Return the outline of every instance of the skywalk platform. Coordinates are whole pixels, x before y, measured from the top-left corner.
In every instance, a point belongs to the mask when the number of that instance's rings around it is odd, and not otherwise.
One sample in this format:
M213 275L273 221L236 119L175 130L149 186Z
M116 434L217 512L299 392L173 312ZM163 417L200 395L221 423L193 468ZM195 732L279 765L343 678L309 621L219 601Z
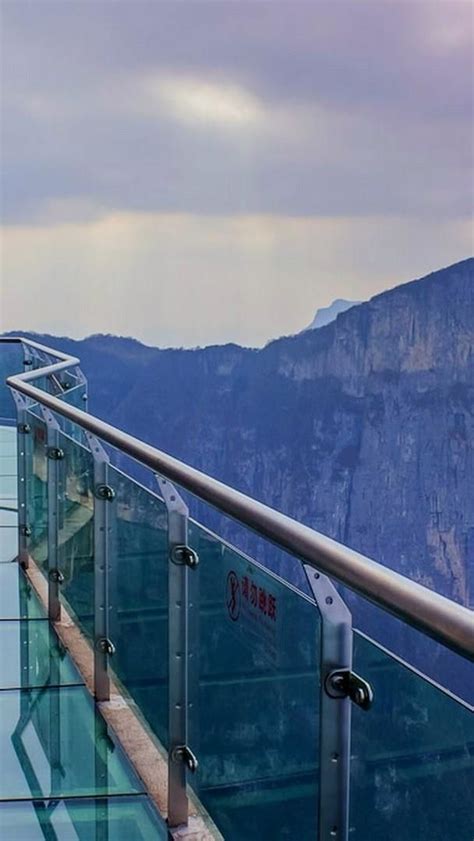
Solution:
M47 618L44 608L24 572L16 562L17 532L16 427L0 427L0 757L0 838L4 841L73 841L157 841L168 838L167 826L156 811L142 783L92 698L81 676Z

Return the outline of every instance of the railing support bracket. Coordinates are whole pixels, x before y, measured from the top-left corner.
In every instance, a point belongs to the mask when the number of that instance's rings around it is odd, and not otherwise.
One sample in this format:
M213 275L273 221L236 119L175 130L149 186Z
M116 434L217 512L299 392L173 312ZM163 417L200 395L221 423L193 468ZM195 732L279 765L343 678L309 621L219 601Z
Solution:
M117 619L117 554L115 550L116 540L116 493L109 483L110 464L108 455L99 440L87 431L86 436L94 461L94 641L94 692L97 701L110 701L109 658L115 654L116 649L112 639L115 635L111 633L111 626Z
M190 748L188 735L189 727L188 716L191 679L197 660L197 596L198 578L196 571L199 559L196 552L188 546L188 529L189 513L186 505L177 491L169 481L157 475L157 481L166 506L168 517L168 548L170 561L168 571L168 638L169 688L168 707L169 729L168 790L168 826L172 828L188 824L187 772L196 772L198 765L197 758Z

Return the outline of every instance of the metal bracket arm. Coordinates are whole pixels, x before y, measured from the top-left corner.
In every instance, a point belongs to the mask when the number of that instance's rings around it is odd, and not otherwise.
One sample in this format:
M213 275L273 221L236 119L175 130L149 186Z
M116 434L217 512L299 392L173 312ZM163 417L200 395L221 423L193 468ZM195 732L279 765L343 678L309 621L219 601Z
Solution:
M171 758L173 762L182 762L192 774L196 773L198 766L198 759L188 746L184 745L179 745L174 748L171 753Z
M197 554L193 549L186 545L181 545L177 544L171 549L170 556L173 563L177 565L185 565L192 569L196 568L199 562L199 558Z
M333 698L344 698L349 697L352 702L364 710L370 709L373 701L373 691L369 683L349 669L341 669L330 672L327 676L325 682L325 689L328 695Z

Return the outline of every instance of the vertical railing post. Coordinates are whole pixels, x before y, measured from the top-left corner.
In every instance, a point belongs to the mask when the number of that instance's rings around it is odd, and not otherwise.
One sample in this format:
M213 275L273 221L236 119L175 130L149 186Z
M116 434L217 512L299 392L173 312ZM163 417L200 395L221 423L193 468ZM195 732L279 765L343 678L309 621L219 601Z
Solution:
M350 765L351 720L351 702L364 709L368 709L372 702L372 691L370 685L352 671L353 637L352 616L347 606L331 581L309 565L304 565L306 575L321 616L321 694L320 723L319 826L318 841L347 841L349 833Z
M169 709L168 760L168 823L171 829L188 823L187 771L196 772L197 760L190 747L188 721L190 700L189 695L189 683L190 657L195 656L190 629L197 620L197 598L190 596L190 590L196 590L195 570L198 564L198 556L188 545L188 508L169 480L156 476L167 509L168 519L169 570L168 579L168 624L169 690L168 705Z
M85 390L82 396L83 402L83 410L88 412L88 382L86 377L80 367L77 370L77 379L78 385L83 385Z
M33 362L32 355L30 347L26 344L22 343L23 355L23 364L25 372L31 369Z
M41 406L42 415L47 427L47 506L48 516L47 529L48 551L48 617L52 622L60 621L61 615L61 606L59 592L60 585L64 579L59 562L59 539L60 511L62 503L62 497L61 464L64 458L64 452L59 445L60 428L56 419L47 407Z
M28 543L29 529L27 519L27 467L28 437L31 433L27 412L28 402L26 398L15 390L11 389L17 412L17 490L18 522L18 561L25 569L29 566Z
M117 609L116 598L117 589L116 572L116 552L114 546L116 538L116 494L110 483L110 460L103 446L95 436L86 432L87 441L94 460L94 644L94 687L96 701L109 701L110 695L109 659L114 654L115 648L111 635L112 616L116 614Z
M352 670L352 615L335 588L326 576L305 565L306 574L321 615L321 694L320 727L319 824L318 841L347 841L348 835L351 705L349 697L335 697L328 692L330 676L335 670Z

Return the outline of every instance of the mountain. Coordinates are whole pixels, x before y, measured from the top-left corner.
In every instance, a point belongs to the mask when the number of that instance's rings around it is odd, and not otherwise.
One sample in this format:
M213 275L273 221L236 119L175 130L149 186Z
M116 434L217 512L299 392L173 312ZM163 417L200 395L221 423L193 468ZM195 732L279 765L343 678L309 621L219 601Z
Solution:
M344 312L354 306L358 305L361 302L355 301L350 301L343 299L336 299L327 307L321 308L317 310L314 318L310 325L306 328L307 330L316 329L325 326L335 320L340 313Z
M90 382L90 410L139 437L421 583L464 604L474 606L474 447L474 262L472 258L383 293L344 312L325 327L278 339L259 351L228 345L192 350L159 350L114 337L92 337L78 343L46 336L39 339L79 355ZM408 635L400 624L353 596L349 597L358 625L426 668L426 650L419 634ZM195 515L300 584L294 562L201 505L193 505ZM449 656L439 652L429 660L450 673Z

